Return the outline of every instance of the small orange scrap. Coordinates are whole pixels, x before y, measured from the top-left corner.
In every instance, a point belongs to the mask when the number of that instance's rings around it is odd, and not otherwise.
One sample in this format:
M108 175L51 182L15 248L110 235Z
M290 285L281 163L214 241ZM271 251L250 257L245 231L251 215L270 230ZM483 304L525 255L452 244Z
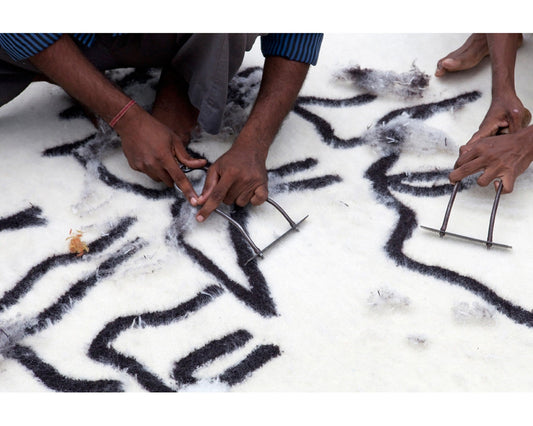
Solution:
M77 257L81 257L85 252L89 252L89 248L85 243L81 241L81 237L84 232L77 230L75 234L72 233L72 229L70 229L69 234L70 236L65 239L70 240L69 245L69 249L70 253L76 253Z

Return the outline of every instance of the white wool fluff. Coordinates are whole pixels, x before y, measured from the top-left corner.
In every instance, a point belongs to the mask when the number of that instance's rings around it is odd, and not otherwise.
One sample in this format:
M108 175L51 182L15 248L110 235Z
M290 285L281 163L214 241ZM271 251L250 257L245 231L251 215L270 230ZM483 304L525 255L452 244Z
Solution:
M18 314L15 318L2 321L0 321L0 356L5 356L11 348L17 344L26 336L25 330L29 327L34 326L37 322L37 320L33 318L23 318Z
M400 310L408 308L412 302L409 298L399 294L388 288L381 288L371 292L368 299L368 303L371 308L380 310L385 309Z
M429 345L428 339L425 335L417 334L412 334L408 336L407 337L407 341L410 346L417 348L425 348Z
M416 97L421 97L429 82L429 76L418 69L414 63L408 72L398 73L394 71L384 71L364 69L357 65L343 70L334 76L337 80L350 82L359 88L370 93L375 94L389 96L396 96L401 98Z
M488 305L482 304L478 302L469 303L465 302L461 302L454 306L453 307L453 311L455 319L460 322L469 323L489 323L495 321L496 310L492 307Z

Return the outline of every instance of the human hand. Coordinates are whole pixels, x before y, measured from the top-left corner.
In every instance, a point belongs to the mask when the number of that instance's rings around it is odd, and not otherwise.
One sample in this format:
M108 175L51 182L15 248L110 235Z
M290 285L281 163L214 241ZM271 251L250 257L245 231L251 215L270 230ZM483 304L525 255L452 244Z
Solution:
M241 207L248 204L259 205L266 201L268 194L268 180L265 162L266 158L262 156L256 151L249 149L238 148L234 146L217 160L208 170L202 193L198 200L198 204L202 206L196 217L199 222L203 222L222 202L226 204L236 204Z
M180 168L178 162L192 168L204 167L206 163L206 159L194 159L187 153L184 142L172 131L141 108L136 105L116 124L115 129L121 138L123 151L131 168L146 174L154 180L163 182L168 186L172 188L174 181L193 206L197 205L198 196L194 190L190 182Z
M488 111L477 132L475 133L467 144L472 143L482 138L496 135L502 132L509 133L513 133L528 126L531 120L531 115L530 110L526 109L518 97L513 94L508 95L495 97L494 96Z
M515 179L528 168L533 158L533 136L529 127L510 134L492 136L471 141L460 148L460 154L455 164L454 169L449 176L450 181L454 183L476 172L483 171L477 182L480 186L486 186L496 178L502 178L503 193L513 192ZM495 182L495 189L499 183Z

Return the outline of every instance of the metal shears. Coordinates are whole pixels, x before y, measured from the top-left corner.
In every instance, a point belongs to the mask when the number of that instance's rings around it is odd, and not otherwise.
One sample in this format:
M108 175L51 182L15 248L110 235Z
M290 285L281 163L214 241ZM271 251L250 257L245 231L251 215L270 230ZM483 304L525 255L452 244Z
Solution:
M276 208L280 212L290 225L290 228L265 247L261 249L256 245L244 227L224 212L218 208L213 211L224 218L240 232L254 252L254 255L246 261L245 265L258 257L263 259L264 255L264 252L269 249L286 236L294 231L299 231L298 226L307 219L309 215L307 215L302 219L296 222L292 219L280 205L270 198L267 198L267 202ZM195 168L190 168L184 165L180 165L180 169L185 173L187 173L198 170L207 172L208 168L207 167ZM174 187L180 194L182 192L174 182Z

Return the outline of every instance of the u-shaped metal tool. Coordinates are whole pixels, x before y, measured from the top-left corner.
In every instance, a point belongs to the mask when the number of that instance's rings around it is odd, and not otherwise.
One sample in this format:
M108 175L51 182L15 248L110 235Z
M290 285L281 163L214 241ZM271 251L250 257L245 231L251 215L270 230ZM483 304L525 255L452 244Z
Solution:
M493 233L496 214L503 186L501 179L496 179L499 183L493 204L489 224L487 239L485 240L449 232L446 230L452 207L458 191L460 183L460 181L456 182L449 200L442 225L440 229L437 229L421 225L419 226L423 229L438 233L441 238L447 235L474 242L483 243L489 250L492 246L511 249L513 246L493 242Z
M299 231L298 226L309 217L307 215L296 223L286 212L282 207L270 198L267 198L267 202L276 208L290 224L290 228L280 236L273 241L261 250L254 242L244 227L224 212L217 208L213 211L224 218L240 232L254 252L254 255L245 262L245 265L258 257L263 258L265 250L269 249L287 235L293 231ZM202 167L197 169L193 169L183 165L180 165L181 170L186 174L195 170L201 170L207 173L208 167ZM178 186L174 182L174 187L178 192L182 193Z

